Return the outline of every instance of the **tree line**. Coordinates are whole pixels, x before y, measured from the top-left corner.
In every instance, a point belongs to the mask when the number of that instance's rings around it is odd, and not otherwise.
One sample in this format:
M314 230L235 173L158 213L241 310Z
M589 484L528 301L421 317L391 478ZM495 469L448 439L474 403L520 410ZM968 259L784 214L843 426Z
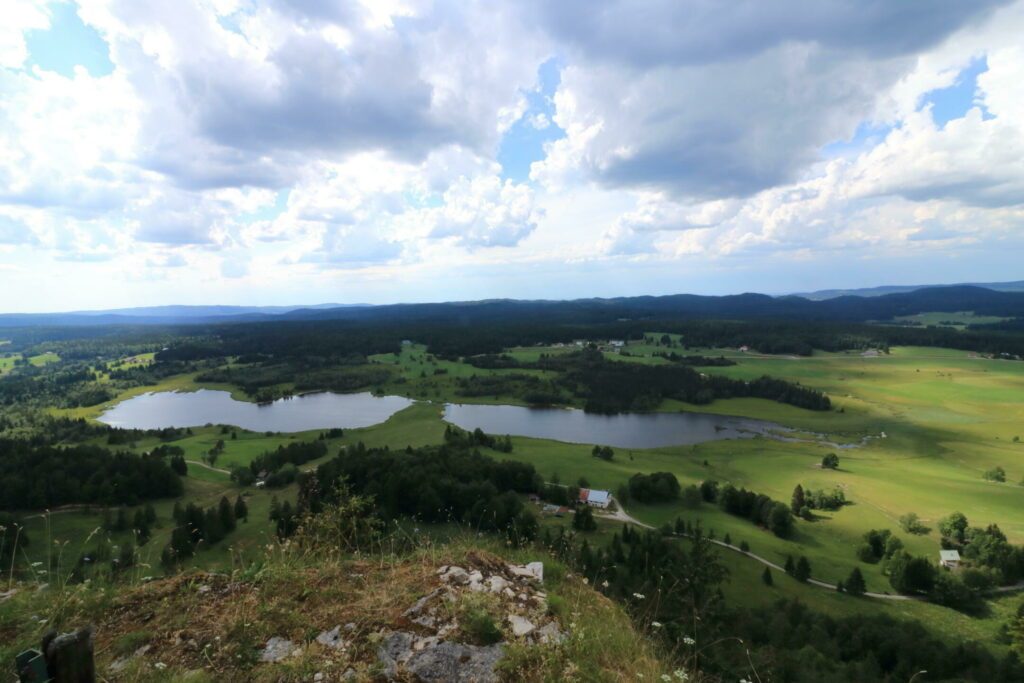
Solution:
M25 440L0 439L0 491L5 492L0 499L0 508L8 510L42 509L72 504L119 505L133 506L147 500L181 495L183 488L181 479L161 457L148 455L139 456L128 452L113 452L99 446L83 445L60 447L49 445L36 446Z

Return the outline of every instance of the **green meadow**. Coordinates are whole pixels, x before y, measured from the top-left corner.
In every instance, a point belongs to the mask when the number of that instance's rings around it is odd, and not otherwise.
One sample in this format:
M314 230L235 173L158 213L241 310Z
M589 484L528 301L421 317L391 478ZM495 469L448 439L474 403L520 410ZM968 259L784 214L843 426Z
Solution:
M778 564L804 554L810 561L814 578L831 583L844 579L856 565L862 569L870 592L892 592L879 566L858 562L854 552L868 529L891 529L912 553L938 558L937 520L953 511L962 511L976 527L997 522L1013 543L1024 541L1024 443L1015 437L1024 437L1024 364L985 359L958 350L895 348L890 354L820 353L804 358L768 356L723 349L691 349L684 352L732 357L737 365L700 369L743 380L768 374L826 391L834 402L832 411L814 412L760 399L729 399L699 407L666 400L660 411L701 411L770 420L794 431L797 443L759 437L653 449L616 449L613 461L593 458L590 446L513 436L514 451L489 455L532 463L545 478L615 490L637 472L672 471L684 486L710 479L747 488L787 503L797 483L808 489L841 487L850 504L834 512L817 512L814 521L797 520L794 536L785 540L706 503L690 509L681 504L629 505L627 511L639 521L656 527L682 517L735 544L746 542L752 552ZM200 550L193 561L197 566L227 568L256 554L273 536L267 516L272 496L294 500L295 485L275 491L237 487L225 472L281 444L318 437L318 433L268 434L212 426L193 429L193 434L173 443L184 449L189 468L185 498L206 506L241 494L249 505L250 519L215 547ZM455 380L472 374L505 373L434 358L423 346L409 345L399 353L374 356L371 361L396 368L392 380L376 390L415 397L418 402L375 427L345 431L343 437L329 441L329 458L361 440L367 445L401 448L443 441L443 403L452 400L492 403L515 402L504 396L461 398ZM917 618L948 637L967 636L993 642L999 627L1023 599L1011 593L989 601L987 614L975 618L923 602L853 598L777 575L773 589L761 584L762 564L727 550L721 551L731 574L726 593L738 603L756 605L792 595L833 614L880 612ZM60 511L28 520L29 560L51 564L56 549L76 558L100 524L100 512ZM143 392L199 389L192 374L164 379L159 385L130 389L108 404L60 413L94 420L107 406ZM159 549L168 541L173 500L156 503L159 524L143 553L157 573ZM622 362L665 363L653 354L665 347L647 343L631 343L622 354L608 354ZM898 517L915 512L930 530L917 536L901 531ZM567 353L571 348L510 349L518 360L531 360L543 353ZM997 465L1007 470L1006 483L986 482L982 472ZM841 457L839 470L822 470L821 457L834 451ZM607 521L595 532L594 543L606 539L621 523ZM226 446L211 468L203 458L220 438ZM160 443L152 438L129 445L136 452L146 452ZM544 526L568 525L569 519L545 518ZM232 391L237 399L249 398L229 386L210 386ZM837 448L824 441L854 446Z

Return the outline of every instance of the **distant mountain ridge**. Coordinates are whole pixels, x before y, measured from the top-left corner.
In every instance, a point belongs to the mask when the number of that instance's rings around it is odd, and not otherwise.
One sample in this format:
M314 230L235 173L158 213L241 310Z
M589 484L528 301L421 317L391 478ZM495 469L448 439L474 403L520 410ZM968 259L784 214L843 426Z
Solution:
M973 311L981 315L1024 318L1024 291L997 291L972 285L922 288L910 292L869 296L842 296L818 300L796 296L775 297L755 293L721 296L708 296L688 294L567 300L517 300L507 299L419 304L365 305L325 305L296 308L282 307L176 306L106 311L44 314L0 314L0 327L62 326L219 324L249 322L322 321L326 320L375 323L425 322L449 325L496 324L527 321L584 324L611 322L622 319L668 319L703 318L749 320L774 319L856 322L889 320L895 317L927 312Z
M1004 292L1024 292L1024 280L1007 282L985 283L960 283L952 285L925 285L879 286L867 288L845 289L828 289L802 293L797 293L790 295L818 301L845 296L874 297L892 294L908 293L919 290L932 288L969 286Z

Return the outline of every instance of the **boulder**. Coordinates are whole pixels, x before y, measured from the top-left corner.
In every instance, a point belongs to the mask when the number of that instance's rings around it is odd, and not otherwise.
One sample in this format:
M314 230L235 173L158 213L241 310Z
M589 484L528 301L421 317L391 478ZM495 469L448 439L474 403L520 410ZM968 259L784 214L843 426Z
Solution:
M455 682L462 683L484 683L497 680L495 668L503 653L503 646L499 644L483 647L442 641L435 638L418 639L410 633L394 632L385 639L378 651L378 658L383 666L384 676L389 680L400 680L400 674L406 674L413 679L427 683Z

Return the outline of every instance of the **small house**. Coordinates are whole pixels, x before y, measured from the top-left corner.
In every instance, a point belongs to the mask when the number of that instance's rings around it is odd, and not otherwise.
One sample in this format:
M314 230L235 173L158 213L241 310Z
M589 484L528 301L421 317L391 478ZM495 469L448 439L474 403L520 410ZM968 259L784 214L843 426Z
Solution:
M611 496L608 491L591 489L580 489L579 498L579 502L585 503L593 507L606 508L610 505Z
M940 565L945 568L950 569L958 569L960 562L960 556L957 550L940 550Z

